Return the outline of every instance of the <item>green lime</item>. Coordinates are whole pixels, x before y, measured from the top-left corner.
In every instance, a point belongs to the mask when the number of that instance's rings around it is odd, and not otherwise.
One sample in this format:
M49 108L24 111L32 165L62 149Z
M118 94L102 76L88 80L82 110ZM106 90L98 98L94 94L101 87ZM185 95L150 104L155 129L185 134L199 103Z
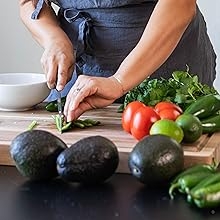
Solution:
M157 134L161 134L166 135L174 139L179 143L183 140L184 134L182 128L174 121L167 119L162 119L157 121L151 126L150 131L150 135Z
M192 143L194 142L200 138L202 134L202 124L199 119L195 116L191 114L182 114L177 118L175 122L181 127L184 133L183 143L184 142L188 143Z

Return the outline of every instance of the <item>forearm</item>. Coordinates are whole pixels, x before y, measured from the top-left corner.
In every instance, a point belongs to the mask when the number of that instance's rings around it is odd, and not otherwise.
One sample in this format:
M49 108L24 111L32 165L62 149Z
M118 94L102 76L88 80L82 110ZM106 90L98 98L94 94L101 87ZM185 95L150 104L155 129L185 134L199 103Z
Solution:
M69 46L71 43L69 39L62 29L60 27L55 14L51 7L45 5L42 10L40 14L40 18L36 20L31 19L31 15L35 9L32 3L32 1L27 1L26 3L22 3L25 1L21 0L20 1L20 15L21 19L25 25L31 33L35 40L44 48L49 44L55 40L57 39L61 39L65 40L62 42L68 42Z
M126 92L133 88L153 73L157 69L162 65L171 54L177 45L187 27L193 18L195 14L196 6L196 0L159 0L155 8L140 40L136 46L131 52L125 59L120 66L118 70L115 75L121 82L124 90Z
M20 15L23 22L37 42L45 49L41 58L41 64L44 71L46 75L48 87L53 89L56 85L57 90L62 90L66 84L71 78L75 62L73 50L73 46L70 40L66 34L59 25L57 20L56 15L53 10L50 6L45 5L41 11L38 19L31 19L31 16L35 8L34 7L31 0L21 3L25 0L20 0Z

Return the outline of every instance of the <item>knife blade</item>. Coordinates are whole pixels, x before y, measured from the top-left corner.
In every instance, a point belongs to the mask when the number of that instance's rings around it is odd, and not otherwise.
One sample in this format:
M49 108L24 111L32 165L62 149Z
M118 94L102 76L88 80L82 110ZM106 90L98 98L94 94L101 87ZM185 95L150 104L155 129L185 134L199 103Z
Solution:
M63 112L62 104L61 97L61 91L56 90L57 92L57 105L59 117L59 130L61 134L62 132L63 118L64 117Z

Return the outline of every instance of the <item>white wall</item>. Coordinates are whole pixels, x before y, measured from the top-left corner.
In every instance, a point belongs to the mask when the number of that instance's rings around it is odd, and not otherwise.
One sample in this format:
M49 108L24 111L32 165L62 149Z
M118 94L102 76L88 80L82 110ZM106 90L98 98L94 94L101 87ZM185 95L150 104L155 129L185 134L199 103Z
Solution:
M1 2L0 13L0 25L1 29L0 36L0 72L43 72L40 64L40 58L43 50L32 38L30 34L26 29L22 23L19 17L18 4L18 0L9 0ZM206 19L209 33L212 42L215 50L218 56L217 61L217 78L214 84L216 88L220 91L220 21L217 10L220 8L220 0L214 0L210 1L206 0L198 0L198 3Z
M202 11L207 22L208 32L212 42L215 50L217 54L217 77L215 81L214 85L218 90L220 93L220 15L219 17L220 1L218 0L210 0L212 1L206 0L198 0L198 3L201 10Z
M18 4L18 0L9 0L1 2L0 13L0 29L1 27L0 36L0 72L42 72L40 63L40 59L42 51L42 49L32 38L32 37L28 31L24 26L19 17Z

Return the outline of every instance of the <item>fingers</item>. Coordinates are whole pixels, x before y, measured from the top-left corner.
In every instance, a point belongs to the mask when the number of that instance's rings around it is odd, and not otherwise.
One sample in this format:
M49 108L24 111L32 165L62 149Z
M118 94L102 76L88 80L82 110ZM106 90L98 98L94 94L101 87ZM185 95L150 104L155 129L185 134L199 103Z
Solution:
M68 121L72 121L76 119L84 112L90 109L104 107L114 102L114 100L121 96L122 92L121 86L116 79L101 77L95 77L80 75L68 94L64 108L64 113Z
M53 58L45 58L46 56L46 54L44 53L41 59L41 61L42 67L46 75L47 84L50 89L53 89L55 87L56 83L56 76L58 69L57 64L55 64L55 62Z
M67 65L63 64L59 64L57 75L56 89L59 91L63 90L65 85L66 85L66 83L70 80L74 67L73 63L68 69Z
M57 81L56 88L58 91L61 91L69 80L70 80L74 67L74 63L70 62L69 61L65 56L61 56L59 62L57 77Z
M74 109L74 110L70 108L68 112L67 117L66 116L67 122L68 122L72 121L76 119L81 115L88 110L92 109L93 107L88 104L90 103L85 102L81 102L78 107L79 108Z
M75 119L81 115L81 114L90 109L94 108L95 107L88 103L86 98L91 96L96 93L96 91L95 87L87 86L86 87L86 83L88 84L87 80L83 80L81 81L78 79L73 87L72 87L67 96L65 105L64 110L64 114L66 115L67 121L71 121ZM78 78L88 78L85 76L81 76Z
M93 77L84 75L80 75L72 88L67 96L66 102L64 108L64 113L66 117L68 122L77 119L81 114L90 109L94 108L98 108L107 106L112 103L123 94L123 89L121 84L115 78L109 77L110 78L102 77Z
M74 111L85 98L90 96L96 93L97 90L95 85L93 85L93 82L89 76L82 75L78 77L78 78L74 85L69 92L68 96L67 97L67 102L66 109L70 108Z
M56 87L57 90L61 91L69 80L70 80L74 69L75 62L75 58L73 52L69 51L62 51L62 49L58 48L46 48L44 52L41 59L41 63L46 76L48 87L52 89Z

